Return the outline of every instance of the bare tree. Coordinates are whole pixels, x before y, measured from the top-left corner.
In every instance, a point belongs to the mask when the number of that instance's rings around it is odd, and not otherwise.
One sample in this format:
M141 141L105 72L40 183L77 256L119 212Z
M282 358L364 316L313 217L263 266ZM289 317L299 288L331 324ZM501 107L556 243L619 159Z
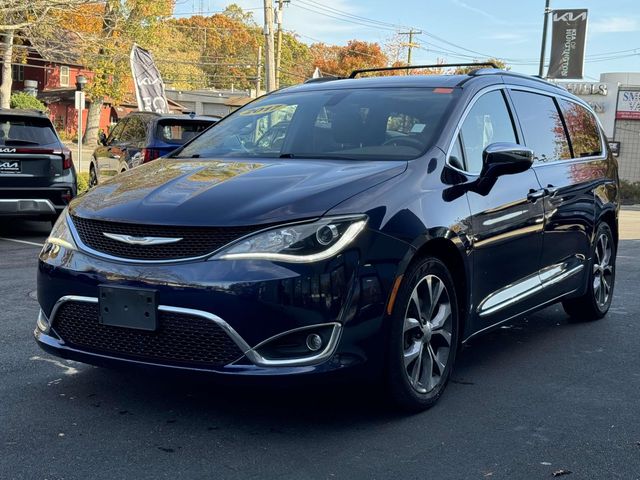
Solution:
M97 3L97 0L3 0L0 4L0 36L3 40L0 44L2 81L0 85L0 108L9 108L10 102L12 79L12 70L13 48L16 32L30 28L46 21L52 9L67 9L76 7L83 4L92 3Z

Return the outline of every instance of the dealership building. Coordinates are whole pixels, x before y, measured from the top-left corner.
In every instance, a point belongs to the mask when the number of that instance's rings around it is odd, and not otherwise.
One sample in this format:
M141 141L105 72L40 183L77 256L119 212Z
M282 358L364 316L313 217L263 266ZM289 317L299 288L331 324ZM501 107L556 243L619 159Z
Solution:
M600 119L611 147L618 159L621 179L633 182L640 182L640 73L602 73L599 82L558 82L564 87L590 104Z

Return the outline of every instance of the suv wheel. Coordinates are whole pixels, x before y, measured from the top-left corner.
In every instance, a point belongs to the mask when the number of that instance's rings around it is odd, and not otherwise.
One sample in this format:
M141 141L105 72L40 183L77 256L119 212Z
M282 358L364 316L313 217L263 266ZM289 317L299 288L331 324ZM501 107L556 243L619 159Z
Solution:
M459 316L455 289L452 278L445 264L433 257L425 257L414 263L406 274L397 297L392 318L392 326L389 373L390 393L394 402L405 410L418 411L433 406L444 391L454 363L458 342L458 324Z
M586 294L580 297L564 300L562 304L565 311L574 321L589 321L603 318L609 310L612 299L615 280L615 263L616 253L614 239L610 227L605 223L600 223L596 232L595 240L592 250L592 256Z
M91 188L97 186L98 182L97 176L95 168L92 163L90 167L89 174L89 188Z

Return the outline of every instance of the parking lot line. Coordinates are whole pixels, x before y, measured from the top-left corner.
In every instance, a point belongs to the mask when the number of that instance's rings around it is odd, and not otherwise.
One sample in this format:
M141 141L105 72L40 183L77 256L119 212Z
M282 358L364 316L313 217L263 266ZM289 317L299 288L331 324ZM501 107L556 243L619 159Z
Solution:
M23 244L25 244L38 247L43 247L43 244L40 243L23 240L8 238L4 237L0 237L0 241L1 240L18 243Z

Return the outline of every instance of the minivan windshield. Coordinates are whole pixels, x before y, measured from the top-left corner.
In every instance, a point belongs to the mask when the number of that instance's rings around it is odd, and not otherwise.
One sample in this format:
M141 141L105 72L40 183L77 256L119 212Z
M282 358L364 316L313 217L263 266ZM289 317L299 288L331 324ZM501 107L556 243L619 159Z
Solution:
M459 92L451 88L355 88L319 90L300 92L284 92L267 96L241 108L177 152L174 158L238 157L373 160L403 160L417 158L431 146Z

